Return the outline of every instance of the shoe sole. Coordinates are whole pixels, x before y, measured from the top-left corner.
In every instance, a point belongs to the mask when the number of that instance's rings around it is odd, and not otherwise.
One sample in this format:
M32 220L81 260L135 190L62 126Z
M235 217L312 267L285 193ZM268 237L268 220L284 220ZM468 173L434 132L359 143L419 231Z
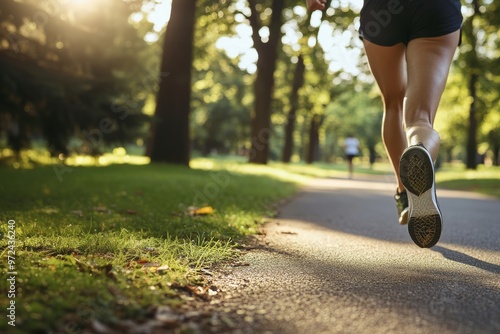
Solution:
M425 148L418 146L414 146L407 149L403 154L400 161L400 177L407 191L409 203L408 231L413 241L420 247L425 248L429 248L435 245L440 238L442 226L442 216L437 201L435 188L434 169L432 158Z

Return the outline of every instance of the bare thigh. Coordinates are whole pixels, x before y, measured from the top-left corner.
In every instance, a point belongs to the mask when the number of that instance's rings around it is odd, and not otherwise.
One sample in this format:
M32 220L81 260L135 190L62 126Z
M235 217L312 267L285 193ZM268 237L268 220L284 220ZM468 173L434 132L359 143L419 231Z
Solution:
M406 51L406 46L402 43L390 47L377 45L366 40L363 40L371 71L378 85L383 97L384 102L386 109L386 113L392 110L400 109L406 92L407 84L407 72L405 55Z

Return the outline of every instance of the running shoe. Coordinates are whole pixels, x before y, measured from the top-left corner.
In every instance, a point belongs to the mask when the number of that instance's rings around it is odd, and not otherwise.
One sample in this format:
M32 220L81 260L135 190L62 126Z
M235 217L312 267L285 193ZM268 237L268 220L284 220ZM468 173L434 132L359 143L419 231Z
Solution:
M399 224L404 225L408 224L407 223L408 217L408 198L406 190L401 191L403 192L397 192L396 190L396 196L395 194L394 198L396 202L396 208L397 206Z
M409 233L413 241L420 247L425 248L429 248L435 245L440 238L442 226L442 217L436 197L434 164L431 156L425 147L421 143L409 147L403 152L399 167L401 180L407 191L409 203L409 210L408 227Z

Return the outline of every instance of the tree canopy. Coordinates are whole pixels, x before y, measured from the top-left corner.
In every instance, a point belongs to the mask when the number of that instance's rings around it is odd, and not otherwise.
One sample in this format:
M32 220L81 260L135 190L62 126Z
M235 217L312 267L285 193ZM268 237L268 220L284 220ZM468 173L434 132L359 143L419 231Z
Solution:
M3 141L16 150L29 145L30 141L42 139L53 154L76 152L98 154L104 146L138 141L153 143L156 139L158 161L188 164L192 153L206 155L213 153L246 155L251 162L267 163L268 159L288 161L329 161L340 155L339 140L351 130L359 134L364 154L379 154L381 105L357 32L359 9L358 2L332 0L324 12L307 13L305 1L261 0L210 1L206 0L173 0L172 19L167 24L169 13L165 9L163 30L155 30L160 40L150 39L154 24L147 14L159 6L160 2L143 0L100 1L98 6L79 6L76 2L40 2L32 0L4 0L0 6L1 30L0 51L0 116ZM464 18L462 38L437 117L436 126L442 138L443 155L446 160L463 159L470 168L475 168L478 156L489 155L497 165L500 147L499 74L499 4L489 0L467 0L462 7ZM177 120L161 110L182 100ZM162 67L162 60L171 59L170 68ZM179 11L179 4L190 7L190 11ZM178 148L175 158L165 153ZM183 94L179 93L180 82L184 82ZM192 39L186 34L192 26ZM193 48L185 54L184 48Z
M104 143L120 143L138 138L146 118L141 110L144 104L144 93L153 87L156 80L156 70L147 67L148 45L140 34L129 22L130 15L140 7L140 1L100 1L99 6L78 6L72 2L47 2L2 0L0 15L2 29L0 63L2 84L0 90L0 112L2 119L2 128L19 147L27 146L33 138L43 137L52 154L67 153L71 138L79 138L76 149L88 153L96 153Z

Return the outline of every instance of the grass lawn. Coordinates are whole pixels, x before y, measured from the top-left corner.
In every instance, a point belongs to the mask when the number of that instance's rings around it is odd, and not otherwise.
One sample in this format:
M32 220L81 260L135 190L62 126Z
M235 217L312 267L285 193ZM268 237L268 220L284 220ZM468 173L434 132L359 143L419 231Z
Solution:
M273 204L295 192L300 178L292 180L292 174L270 167L249 166L224 163L230 169L221 169L219 164L200 159L193 169L164 165L115 165L104 167L39 167L32 169L0 169L1 239L2 258L1 267L5 278L7 272L16 271L16 327L28 332L50 329L63 332L68 328L82 328L95 317L106 324L129 318L139 321L147 317L153 305L173 305L180 302L177 289L201 284L199 272L215 263L234 258L237 244L245 236L255 233L265 216L273 214ZM8 253L8 220L15 221L15 253ZM200 207L210 205L214 210L212 215L188 215L190 205ZM2 305L7 305L8 282L4 279L0 284ZM14 268L8 268L7 255L15 255ZM7 328L6 321L1 321L0 332Z
M47 331L66 332L85 328L93 318L111 325L123 319L144 320L151 316L151 310L157 305L176 305L183 302L180 291L195 291L193 287L206 286L201 273L213 264L236 259L238 242L244 242L246 236L256 233L264 218L274 215L274 206L278 201L295 193L302 182L311 177L346 177L346 165L321 164L309 165L272 163L268 166L256 166L232 160L199 158L192 161L192 169L167 165L114 165L103 167L78 167L46 166L29 169L0 168L0 175L0 225L2 262L0 266L5 278L8 272L16 270L16 327L25 332ZM500 169L492 168L470 172L451 167L442 169L437 175L438 183L444 187L478 191L500 197ZM357 167L356 173L390 174L389 166L376 164L373 170L363 165ZM0 284L2 305L8 305L9 282L4 279ZM211 206L215 211L205 215L193 215L193 207ZM9 227L15 225L15 247L9 242ZM0 332L4 332L9 326L4 320L0 324ZM13 261L9 269L8 254ZM203 288L196 293L209 293Z
M483 165L478 166L477 170L467 170L461 165L444 165L436 174L436 179L438 186L449 189L468 191L476 192L495 197L500 198L500 167L487 167Z

